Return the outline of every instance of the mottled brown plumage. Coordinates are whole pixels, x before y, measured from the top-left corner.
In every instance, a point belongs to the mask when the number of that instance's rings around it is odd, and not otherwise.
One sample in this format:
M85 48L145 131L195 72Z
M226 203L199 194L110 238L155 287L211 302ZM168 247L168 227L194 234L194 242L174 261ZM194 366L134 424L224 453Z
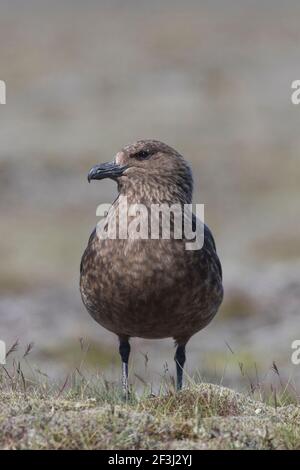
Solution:
M104 240L98 238L95 230L91 236L87 248L82 258L80 286L83 301L88 311L99 324L118 335L120 340L120 351L123 363L123 385L127 389L127 367L130 348L128 341L130 337L154 338L153 339L173 337L178 345L175 357L177 368L177 387L182 388L182 371L185 360L185 345L192 336L207 325L215 315L222 301L223 294L221 265L216 253L215 242L209 229L206 225L203 249L195 251L186 250L184 239L135 240L111 239ZM117 213L123 197L127 195L128 203L142 203L148 207L152 204L187 204L192 202L193 183L191 170L185 159L173 149L163 143L152 140L143 140L125 147L117 154L114 162L94 167L89 174L89 179L101 179L108 176L118 182L119 195L111 209Z

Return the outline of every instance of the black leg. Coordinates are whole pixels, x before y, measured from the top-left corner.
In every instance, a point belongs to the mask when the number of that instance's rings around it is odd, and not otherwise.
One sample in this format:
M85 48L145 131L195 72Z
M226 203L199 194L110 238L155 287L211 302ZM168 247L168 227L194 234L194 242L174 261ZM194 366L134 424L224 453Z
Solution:
M186 358L185 351L185 344L180 346L180 343L177 347L174 359L175 359L176 365L177 378L177 382L176 386L178 391L181 390L182 386L183 378L183 370Z
M119 337L120 344L119 347L119 352L121 356L122 362L122 387L124 395L127 397L129 392L128 381L128 364L130 352L130 348L129 339L128 337Z

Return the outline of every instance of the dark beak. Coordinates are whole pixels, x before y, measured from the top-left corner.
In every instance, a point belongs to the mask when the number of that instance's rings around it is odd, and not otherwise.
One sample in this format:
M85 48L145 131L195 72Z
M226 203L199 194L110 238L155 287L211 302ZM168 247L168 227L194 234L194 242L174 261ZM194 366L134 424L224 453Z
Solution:
M126 165L118 165L117 163L113 162L108 162L110 163L106 163L94 166L89 172L88 175L88 181L95 180L99 180L103 179L108 178L115 180L119 177L122 176L127 167Z

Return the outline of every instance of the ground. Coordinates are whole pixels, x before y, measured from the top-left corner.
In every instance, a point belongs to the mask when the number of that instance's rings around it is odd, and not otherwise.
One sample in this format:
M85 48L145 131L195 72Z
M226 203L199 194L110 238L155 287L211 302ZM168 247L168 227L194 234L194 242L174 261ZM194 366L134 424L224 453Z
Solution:
M43 388L19 391L2 391L0 395L0 448L5 449L168 449L300 449L300 406L292 405L276 407L263 403L224 387L205 383L191 386L179 393L170 390L158 396L137 398L133 395L126 403L107 384L102 393L93 397L82 388L51 394Z

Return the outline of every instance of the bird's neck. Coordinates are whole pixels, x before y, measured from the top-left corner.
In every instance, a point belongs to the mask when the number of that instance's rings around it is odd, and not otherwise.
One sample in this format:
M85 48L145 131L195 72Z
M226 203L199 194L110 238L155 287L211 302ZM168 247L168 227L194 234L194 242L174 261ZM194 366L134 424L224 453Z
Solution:
M143 204L148 207L152 204L170 204L168 205L177 204L191 204L192 200L192 189L182 187L171 181L164 180L163 185L156 181L140 181L136 180L134 181L126 181L126 183L119 184L118 188L119 190L119 198L123 198L126 197L128 204Z

